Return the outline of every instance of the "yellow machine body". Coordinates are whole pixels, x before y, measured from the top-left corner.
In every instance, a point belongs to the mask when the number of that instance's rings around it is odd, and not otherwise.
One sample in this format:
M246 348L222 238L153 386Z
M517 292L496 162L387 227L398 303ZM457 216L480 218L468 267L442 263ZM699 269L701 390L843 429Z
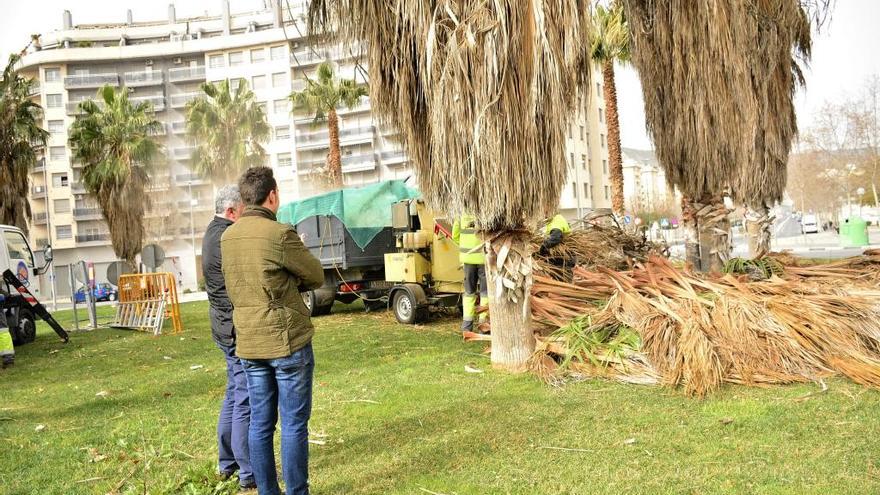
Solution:
M385 254L385 268L386 280L390 282L403 283L412 283L423 284L427 278L425 277L431 274L431 263L422 255L416 252L401 252L399 253L389 253Z

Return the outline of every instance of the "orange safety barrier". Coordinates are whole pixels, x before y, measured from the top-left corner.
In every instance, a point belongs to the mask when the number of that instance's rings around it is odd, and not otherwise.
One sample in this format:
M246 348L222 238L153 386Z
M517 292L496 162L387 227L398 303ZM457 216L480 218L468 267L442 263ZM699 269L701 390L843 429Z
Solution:
M131 303L137 303L138 307L142 302L145 308L149 303L159 300L164 301L164 317L171 319L174 329L172 333L177 334L183 331L181 319L175 277L170 273L142 273L140 274L128 274L120 276L118 284L120 306L131 306Z

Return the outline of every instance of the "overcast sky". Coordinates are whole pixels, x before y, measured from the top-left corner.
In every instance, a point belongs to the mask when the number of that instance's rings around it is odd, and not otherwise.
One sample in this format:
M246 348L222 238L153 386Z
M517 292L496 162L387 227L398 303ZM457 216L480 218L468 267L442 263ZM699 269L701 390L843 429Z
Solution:
M799 125L803 130L809 127L813 113L827 100L833 101L858 90L868 75L880 73L880 0L838 0L831 21L814 40L813 60L807 74L807 88L799 91L797 98ZM124 22L128 3L136 20L166 19L168 2L157 0L142 1L58 0L0 0L0 55L4 61L9 53L19 50L28 43L30 34L48 32L61 28L62 13L65 8L72 10L74 23ZM617 71L617 79L623 147L648 148L652 145L645 131L643 106L637 74L631 69L624 68ZM212 15L220 12L220 0L175 0L178 18L203 14L207 9ZM247 11L262 7L264 0L231 0L233 12Z

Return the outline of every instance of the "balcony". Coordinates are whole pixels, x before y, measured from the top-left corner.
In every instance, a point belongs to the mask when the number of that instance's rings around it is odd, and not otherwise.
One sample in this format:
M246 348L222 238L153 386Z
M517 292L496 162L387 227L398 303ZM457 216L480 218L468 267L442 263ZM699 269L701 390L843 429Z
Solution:
M72 101L67 103L66 106L67 116L74 116L79 115L82 113L79 107L80 103L90 100L88 99L83 99L85 100ZM102 109L105 107L105 103L103 101L99 101L91 100L96 103L98 107Z
M80 221L94 220L98 220L102 218L102 216L100 208L74 208L73 213L74 219Z
M34 186L31 190L31 199L42 199L46 197L47 193L47 188L44 186Z
M185 67L168 69L168 78L170 82L178 82L198 80L205 80L206 71L204 66L198 66L196 67Z
M186 106L189 102L194 100L205 95L201 92L192 92L190 93L186 93L174 95L171 96L171 108L182 108Z
M45 158L41 158L43 159L38 160L34 166L31 171L33 173L41 173L45 171L46 162Z
M318 48L314 49L301 50L296 52L291 52L290 57L291 65L295 67L305 67L318 64L332 59L331 51L324 48Z
M195 225L193 229L189 227L183 227L178 230L179 234L181 235L204 234L207 230L206 226L202 225Z
M340 145L345 146L372 142L374 137L375 125L359 127L340 129L339 135ZM298 134L295 139L296 147L298 150L321 149L329 147L329 131L322 131L320 132L305 134Z
M48 214L44 212L42 213L37 213L33 214L33 216L32 220L35 226L36 225L45 225L47 224Z
M405 164L409 162L408 156L402 151L395 151L383 152L378 155L382 164L387 166L394 165L398 165Z
M190 207L194 211L213 211L214 205L209 202L204 200L197 200L183 200L177 202L177 206L180 211L189 211ZM187 234L189 231L187 228Z
M85 194L87 191L84 185L80 182L74 182L71 187L72 191L72 193L77 194Z
M41 85L39 81L35 80L33 80L30 85L28 89L28 96L35 96L40 94L41 90Z
M49 239L47 238L36 238L34 241L34 246L39 250L43 249L49 245Z
M195 146L183 146L174 148L172 155L175 160L183 161L190 160L195 149Z
M370 153L371 154L362 154L343 157L341 161L342 169L342 173L349 173L375 170L376 166L376 158L374 154Z
M164 83L164 79L162 71L158 70L148 70L150 71L136 72L128 72L123 75L123 81L126 87L139 87L160 85Z
M131 104L147 103L151 105L154 112L159 112L165 110L165 98L162 96L141 96L139 97L134 97L130 98Z
M171 132L174 134L182 134L186 132L186 121L180 121L178 122L173 122L170 124Z
M77 243L105 242L108 242L110 239L110 233L98 233L97 234L93 234L77 235L75 238Z
M106 85L117 86L119 85L119 78L118 74L91 74L87 75L78 75L68 76L64 78L64 89L91 88L98 88Z
M186 185L190 183L190 182L194 185L200 185L206 183L205 179L201 175L197 174L180 174L175 176L175 180L178 185Z
M151 177L151 183L146 187L147 191L151 192L164 191L170 189L169 175L164 175L160 176L155 176ZM154 203L153 206L154 209L158 208L162 203Z

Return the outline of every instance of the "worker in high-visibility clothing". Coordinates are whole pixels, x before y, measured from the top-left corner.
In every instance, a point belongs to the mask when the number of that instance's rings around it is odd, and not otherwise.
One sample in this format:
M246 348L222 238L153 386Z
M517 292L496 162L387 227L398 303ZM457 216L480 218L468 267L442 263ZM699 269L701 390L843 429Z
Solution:
M2 367L5 368L14 364L14 350L12 338L9 327L8 328L4 310L2 309L5 298L2 292L0 292L0 360L2 360Z
M540 249L539 255L547 257L552 249L562 243L566 237L571 233L571 227L565 218L559 213L547 222L544 231L545 237ZM573 278L573 268L576 264L577 260L569 257L563 257L555 256L548 259L549 262L561 268L562 272L563 280L570 282Z
M481 305L488 305L489 300L485 266L484 242L476 227L476 219L473 215L465 214L454 222L452 232L452 238L458 244L460 252L459 257L460 261L463 265L464 277L463 318L461 329L465 332L474 331L474 324L477 319L478 328L486 320L486 313L482 312L477 318L476 314L478 293Z

